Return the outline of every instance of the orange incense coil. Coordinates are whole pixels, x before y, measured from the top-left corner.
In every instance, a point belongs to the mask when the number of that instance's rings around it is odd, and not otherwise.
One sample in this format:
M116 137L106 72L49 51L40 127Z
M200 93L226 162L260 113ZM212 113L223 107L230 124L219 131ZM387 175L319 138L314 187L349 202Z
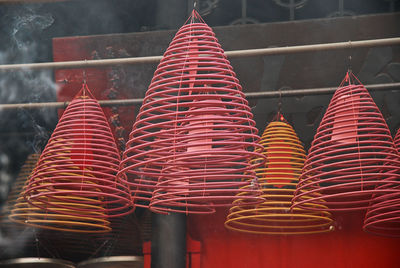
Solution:
M181 27L170 44L155 72L129 137L121 164L118 176L130 186L136 206L149 207L152 211L162 213L174 212L187 213L214 213L215 207L231 205L241 192L240 201L244 203L257 203L262 202L259 189L245 188L256 176L253 170L263 162L249 163L253 157L264 158L253 149L260 146L256 143L259 139L251 111L238 80L213 31L194 10L186 24ZM244 176L249 180L242 180Z
M255 170L257 175L259 185L262 190L265 201L261 204L249 206L237 204L233 201L233 206L229 211L225 225L229 229L247 233L262 234L306 234L326 232L333 230L332 223L331 214L324 210L327 206L308 203L304 204L306 208L297 208L291 210L291 202L305 159L305 151L292 126L288 124L279 112L275 120L266 127L259 143L263 146L262 154L268 159L264 166L260 167ZM308 207L313 208L318 205L321 211L314 211L307 209ZM256 158L251 161L256 162L260 160Z
M378 187L378 190L384 191L389 189L390 191L381 195L378 194L374 195L370 205L365 216L363 229L368 232L381 235L396 237L400 237L400 185L397 183L388 183ZM394 139L395 146L400 155L400 129L399 129Z
M359 80L349 72L334 94L318 128L307 157L293 200L293 207L307 208L306 203L312 203L316 205L315 210L319 210L318 205L326 205L330 211L347 211L364 210L368 208L372 197L386 193L395 192L400 182L400 159L394 145L390 131L381 113L366 89L362 84L354 84L353 80Z
M120 159L118 150L110 128L104 114L97 101L92 95L85 83L80 91L67 107L46 146L24 192L25 199L29 204L24 203L21 199L19 204L13 211L13 219L38 227L75 232L105 232L110 231L108 218L125 215L133 211L131 199L128 188L116 179Z
M38 202L28 203L24 198L24 194L27 188L26 184L21 192L21 194L14 205L10 217L12 221L28 225L34 227L62 231L88 233L86 232L95 233L108 232L111 230L106 211L103 206L101 198L87 198L80 196L75 196L66 194L62 195L57 195L57 198L47 198L44 200L50 204L45 210L35 205L42 205ZM60 172L59 174L67 178L75 176L79 177L81 171L66 155L71 152L71 146L66 145L66 141L62 139L55 140L54 144L64 155L60 154L53 159L58 160L70 160L66 163L71 165L69 172ZM54 172L58 171L56 167L52 166L54 161L45 160L42 167ZM91 190L100 193L99 189L94 188L96 185L85 178L84 183L90 183L92 187ZM85 168L86 175L93 178L93 174L88 172L87 168ZM44 185L51 187L50 182ZM68 178L63 180L68 182ZM68 193L72 190L68 189Z
M11 211L19 196L28 178L35 166L37 161L39 158L39 154L32 154L28 156L20 170L17 177L14 182L10 192L3 207L2 208L0 218L0 228L3 239L12 241L12 243L4 243L0 246L3 258L6 254L11 254L10 256L24 248L28 250L32 250L35 244L34 239L33 228L28 228L28 226L19 225L10 220L9 218ZM24 235L24 239L19 239L22 233Z
M17 200L22 191L25 184L36 164L39 158L39 154L30 154L27 158L18 175L14 183L8 196L4 206L2 208L1 215L2 213L1 219L1 223L2 227L9 222L8 216L10 215L11 211ZM11 227L14 228L14 226Z
M8 195L6 202L6 206L2 207L8 209L9 212L10 210L16 202L24 186L33 170L36 165L40 155L38 154L30 154L27 158L18 175Z
M100 200L97 200L97 205L92 205L94 199L85 199L82 197L64 196L64 200L54 200L51 204L63 206L60 210L60 213L44 210L29 203L25 200L23 196L26 190L27 186L26 184L21 191L20 195L13 206L13 208L9 217L12 221L35 227L61 231L84 232L107 232L111 230L110 223L107 219L107 216ZM64 213L76 213L75 208L91 208L97 210L89 215L75 216L77 215L67 215ZM74 175L74 173L62 173L62 175ZM85 204L85 201L92 203L90 204ZM97 212L100 208L103 212Z
M98 206L83 204L86 202L94 203L92 199L79 198L75 198L70 202L66 201L62 202L58 202L52 201L52 204L60 206L68 207L71 209L58 208L56 212L52 212L51 210L44 210L35 206L36 204L28 203L22 196L18 198L9 218L13 221L34 227L61 231L74 232L89 233L87 232L96 233L107 232L111 230L110 223L107 219L107 216L105 208L102 213L98 210L101 208L101 200ZM85 211L81 216L76 215L78 210L87 210L92 209L96 211L90 213ZM81 205L77 204L82 201ZM74 213L75 215L67 215Z
M29 208L29 204L24 200L21 193L23 193L26 184L39 158L40 154L30 154L21 169L8 196L6 204L3 208L4 215L1 222L1 228L3 235L7 233L8 237L13 240L12 244L7 246L7 250L10 250L10 247L22 248L27 246L33 252L37 250L34 241L35 237L40 241L38 245L44 245L46 249L54 253L52 256L56 255L68 260L68 253L75 257L78 255L82 255L86 257L91 256L96 249L95 245L93 242L93 237L89 237L89 234L65 232L53 232L49 230L37 232L32 226L37 226L41 223L26 225L25 223L30 220L29 213L41 212L36 208ZM26 233L32 231L31 238L22 245L18 238L22 233ZM20 209L15 211L12 217L14 220L9 219L12 209L15 209L17 207ZM15 224L16 221L25 224ZM48 254L50 252L44 252L44 254ZM25 206L25 210L21 209ZM30 228L29 231L25 229ZM16 215L18 213L21 215Z

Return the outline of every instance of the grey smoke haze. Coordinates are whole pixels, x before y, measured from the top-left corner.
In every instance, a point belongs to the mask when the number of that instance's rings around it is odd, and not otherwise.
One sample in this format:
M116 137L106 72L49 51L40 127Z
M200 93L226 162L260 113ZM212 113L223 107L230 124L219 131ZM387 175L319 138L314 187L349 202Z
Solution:
M12 111L0 111L0 127L4 133L1 137L0 150L0 199L2 204L6 198L15 175L14 166L20 166L25 159L26 154L41 148L43 142L48 138L44 128L54 124L56 117L55 111L45 109L33 112L19 109ZM35 62L39 56L41 43L41 36L44 31L53 24L54 20L52 14L36 11L37 6L11 10L2 19L3 25L8 25L6 44L0 51L0 64ZM0 103L36 102L55 99L56 88L52 78L52 71L46 70L40 71L23 70L12 72L4 72L0 74ZM29 233L21 232L22 228L14 230L0 228L0 246L2 250L0 254L8 254L12 256L23 249L27 240L32 238ZM29 137L18 136L22 131L34 131ZM16 224L7 224L12 227ZM8 219L2 219L2 223Z
M4 203L17 171L24 161L27 154L42 148L48 137L48 129L52 127L56 120L56 114L54 110L45 109L34 111L17 109L12 111L0 111L0 126L2 130L0 138L0 203ZM55 22L53 17L50 13L38 12L32 6L10 10L0 19L3 27L0 50L0 64L6 64L30 62L36 62L42 55L42 33ZM48 70L39 71L21 70L22 71L6 72L0 73L0 103L36 102L54 100L56 95L56 89L53 79L53 72ZM25 246L25 242L31 238L31 233L21 232L21 228L6 231L1 227L0 234L0 257L13 256L15 252L20 252ZM25 132L31 132L30 136L20 136Z
M1 161L0 184L0 200L4 200L10 185L10 177L13 177L13 169L10 165L21 162L25 158L19 159L22 155L34 151L35 147L43 142L47 137L43 132L43 128L53 125L56 119L56 115L54 110L43 109L34 112L25 110L4 111L0 111L0 127L6 131L2 137L2 141L0 145L1 159L7 159L7 161ZM54 23L54 18L50 13L42 12L37 10L41 5L10 10L3 19L3 24L9 27L7 30L8 36L7 40L8 46L0 51L0 64L35 62L40 55L41 37L43 32ZM37 102L54 100L56 95L56 87L53 81L53 74L51 70L31 71L33 70L20 70L22 71L4 72L0 74L0 103ZM22 137L18 135L25 130L34 131L30 137Z

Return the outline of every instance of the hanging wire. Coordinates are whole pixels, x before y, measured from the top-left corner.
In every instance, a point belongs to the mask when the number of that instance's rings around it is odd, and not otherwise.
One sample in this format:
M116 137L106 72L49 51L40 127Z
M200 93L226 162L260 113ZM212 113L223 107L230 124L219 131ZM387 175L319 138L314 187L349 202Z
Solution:
M350 55L348 57L347 72L346 76L348 84L349 85L353 84L352 83L352 75L353 77L352 68L352 52L351 41L349 41L350 43Z
M346 77L348 78L348 85L351 85L352 83L352 62L353 46L351 40L349 40L349 51L347 71Z
M282 111L282 91L280 87L278 90L279 94L278 96L277 111L276 115L273 117L273 121L278 121L286 123L288 123L286 119L284 117Z
M37 236L36 232L34 229L35 242L35 246L38 259L39 258L40 258L39 244L39 240Z
M351 72L352 72L352 55L349 55L348 60L348 71Z
M83 80L83 84L85 88L87 84L87 78L86 69L83 69L82 74ZM85 61L86 63L86 58Z
M279 92L278 105L278 116L281 115L282 105L282 95L281 88L279 88Z

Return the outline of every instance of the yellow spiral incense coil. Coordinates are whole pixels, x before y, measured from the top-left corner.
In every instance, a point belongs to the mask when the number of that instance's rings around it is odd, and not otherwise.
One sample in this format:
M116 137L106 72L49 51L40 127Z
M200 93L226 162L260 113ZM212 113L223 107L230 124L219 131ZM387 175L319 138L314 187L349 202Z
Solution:
M99 212L93 213L87 216L87 212L81 216L61 214L62 213L53 213L49 211L45 211L39 208L32 206L20 195L9 217L12 221L28 225L34 227L54 230L71 232L92 233L98 233L107 232L111 230L110 224L108 220L104 219L105 215ZM53 202L57 205L87 209L90 208L94 208L98 210L101 204L99 200L99 206L84 204L86 202L90 202L94 201L86 198L74 198L74 200L63 202ZM60 209L60 211L69 212L75 212L73 209ZM69 199L66 195L64 199ZM75 202L83 202L80 204Z
M34 227L60 231L84 233L102 233L111 231L110 223L107 216L106 210L103 206L102 199L96 196L89 197L63 194L52 197L44 196L38 199L40 201L33 201L31 205L24 198L24 194L28 185L26 183L21 191L19 196L16 201L9 217L12 221ZM80 181L88 183L85 179L94 176L89 172L82 177L82 171L77 165L66 172L60 172L59 174L65 176L64 182L75 181ZM64 160L66 164L73 165L73 161L66 156L71 149L68 142L64 140L57 140L59 147L58 155L53 158L53 161ZM52 161L42 161L42 168L46 166L48 171L54 171L58 168L52 165ZM50 187L53 191L61 190L66 193L69 190L55 185ZM45 202L49 206L44 209L34 205L37 203ZM92 191L96 192L100 192L93 183Z
M0 218L0 226L2 230L7 233L9 231L18 231L14 223L9 220L9 216L13 207L17 201L18 198L25 184L36 164L39 158L39 154L30 154L27 158L24 164L21 168L15 181L11 189L5 202L5 204L2 208Z
M15 257L15 252L21 252L22 248L26 250L25 252L34 252L35 248L34 235L34 229L24 225L17 224L9 219L11 211L18 198L20 193L23 188L25 183L36 164L39 158L39 154L32 154L28 156L15 179L10 191L5 202L0 211L0 228L1 238L3 243L0 243L0 252L2 258L8 258Z
M15 181L8 195L6 202L8 208L12 207L14 205L18 198L20 193L24 186L31 173L35 167L40 155L38 154L31 154L26 159L24 164L21 168Z
M225 223L226 228L237 231L258 234L308 234L326 232L333 230L331 214L324 210L325 206L309 203L310 210L297 208L291 209L291 201L302 169L305 161L305 152L303 147L292 126L288 124L282 115L278 114L275 120L270 123L266 128L261 138L260 143L263 147L262 154L267 157L267 161L265 165L255 170L257 175L258 180L253 182L253 187L259 186L266 201L260 204L251 206L241 204L240 200L236 200L230 210ZM315 206L319 206L318 211L314 210ZM250 160L256 163L259 159Z

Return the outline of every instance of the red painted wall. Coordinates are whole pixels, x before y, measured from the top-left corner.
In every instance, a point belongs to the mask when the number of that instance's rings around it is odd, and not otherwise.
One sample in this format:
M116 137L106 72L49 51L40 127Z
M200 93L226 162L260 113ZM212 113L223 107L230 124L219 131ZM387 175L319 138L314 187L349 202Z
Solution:
M277 235L260 235L244 234L224 229L223 224L227 211L219 210L217 214L204 216L190 216L188 220L189 230L191 237L202 242L202 249L201 268L227 267L234 268L252 268L256 267L283 268L344 267L394 267L400 267L400 239L381 237L365 233L361 230L363 213L351 213L334 215L338 223L334 232L322 234L293 236Z

